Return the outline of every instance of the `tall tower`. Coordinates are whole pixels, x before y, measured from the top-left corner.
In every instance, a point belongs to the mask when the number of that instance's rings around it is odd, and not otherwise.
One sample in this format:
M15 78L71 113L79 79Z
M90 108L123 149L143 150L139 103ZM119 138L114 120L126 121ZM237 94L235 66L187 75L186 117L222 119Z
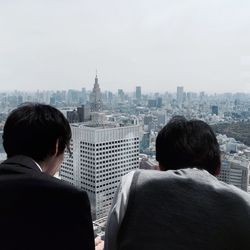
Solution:
M72 138L70 146L71 150L73 153L72 157L65 157L60 172L61 179L86 191L90 199L92 216L93 220L99 219L107 216L109 210L116 190L120 182L121 177L133 170L137 169L139 166L139 136L140 126L138 125L124 127L120 127L115 124L104 124L100 125L94 124L86 124L81 123L77 124L71 125L72 133Z
M141 86L136 86L136 97L137 101L140 101L141 99Z
M177 104L179 108L182 108L183 102L184 90L182 86L178 86L177 89Z
M90 97L91 111L94 112L100 112L102 109L102 99L100 85L99 87L97 72L96 74L95 81L93 89L91 94Z

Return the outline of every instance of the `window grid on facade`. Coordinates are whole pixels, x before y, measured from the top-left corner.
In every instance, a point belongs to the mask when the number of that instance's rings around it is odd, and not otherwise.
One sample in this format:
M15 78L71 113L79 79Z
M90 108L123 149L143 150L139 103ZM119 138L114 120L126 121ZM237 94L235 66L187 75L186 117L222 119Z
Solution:
M80 126L72 126L72 147L73 157L69 158L67 157L62 165L61 172L61 178L66 181L72 183L88 193L90 199L93 219L98 219L106 216L112 203L115 192L120 182L121 177L129 172L138 168L139 164L139 126L103 128L91 128L83 126L79 125Z

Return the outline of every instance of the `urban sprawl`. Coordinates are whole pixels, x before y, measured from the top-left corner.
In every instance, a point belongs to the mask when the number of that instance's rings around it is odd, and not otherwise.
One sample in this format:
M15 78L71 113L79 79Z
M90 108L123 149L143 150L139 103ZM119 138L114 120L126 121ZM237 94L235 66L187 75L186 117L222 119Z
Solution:
M134 93L127 93L122 89L118 89L116 93L101 90L97 75L96 75L93 89L69 90L27 92L19 91L0 92L0 141L4 124L9 112L19 105L26 102L38 102L52 105L60 109L70 122L72 131L71 149L72 155L66 152L64 161L59 174L59 178L86 191L89 195L96 233L101 234L104 228L107 214L120 181L121 177L129 172L138 168L145 169L157 169L157 163L155 159L155 142L158 131L174 116L179 115L184 116L188 119L200 119L211 125L215 130L221 150L222 165L221 172L218 178L223 181L250 192L249 183L250 149L250 94L240 93L209 94L204 92L196 93L185 90L182 86L178 86L175 94L163 89L161 93L143 93L143 86L136 86ZM1 140L0 142L0 162L6 158Z

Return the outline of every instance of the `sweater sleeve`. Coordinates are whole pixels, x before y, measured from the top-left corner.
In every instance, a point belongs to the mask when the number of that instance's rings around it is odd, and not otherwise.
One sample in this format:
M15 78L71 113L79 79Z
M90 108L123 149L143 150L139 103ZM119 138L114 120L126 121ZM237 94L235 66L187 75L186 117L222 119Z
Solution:
M135 171L132 171L126 175L122 178L119 186L114 197L113 201L108 218L107 223L105 234L105 245L104 249L107 250L116 250L117 248L117 238L121 223L125 215L128 203L128 201L130 190L131 185Z

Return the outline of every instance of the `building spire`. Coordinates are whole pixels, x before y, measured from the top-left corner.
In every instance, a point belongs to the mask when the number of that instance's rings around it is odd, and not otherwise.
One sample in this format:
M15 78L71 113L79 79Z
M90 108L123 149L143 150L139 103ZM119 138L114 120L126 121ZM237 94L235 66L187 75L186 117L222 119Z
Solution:
M93 112L97 112L101 111L102 107L102 97L100 87L98 82L98 78L97 71L96 69L96 73L94 86L91 94L90 97L91 111Z
M95 81L95 85L98 84L98 73L96 68L96 74Z

